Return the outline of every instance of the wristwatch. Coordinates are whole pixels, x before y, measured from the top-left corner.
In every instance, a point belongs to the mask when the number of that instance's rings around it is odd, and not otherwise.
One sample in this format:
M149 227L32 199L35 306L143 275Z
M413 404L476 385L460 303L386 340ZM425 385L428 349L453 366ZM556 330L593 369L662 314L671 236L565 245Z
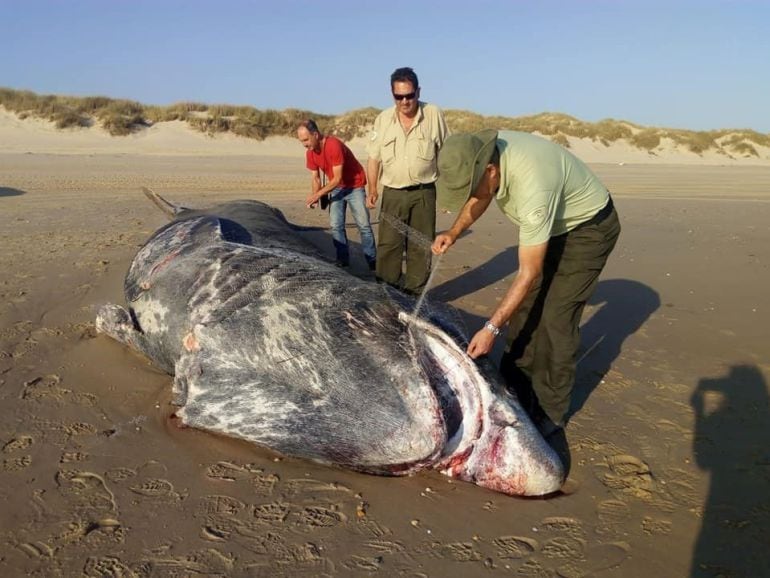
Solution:
M489 321L487 321L484 326L484 328L490 332L495 336L498 336L500 333L500 328L499 328Z

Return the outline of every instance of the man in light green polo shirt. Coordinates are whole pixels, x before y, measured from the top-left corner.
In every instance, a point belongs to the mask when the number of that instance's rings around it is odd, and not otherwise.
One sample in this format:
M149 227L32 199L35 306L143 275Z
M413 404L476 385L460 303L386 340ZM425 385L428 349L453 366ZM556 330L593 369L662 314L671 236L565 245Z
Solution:
M395 105L382 111L375 120L367 150L369 157L367 166L368 180L367 206L373 209L377 201L379 184L383 184L383 190L378 237L376 272L378 279L397 287L402 274L402 256L406 251L406 266L403 278L403 289L410 294L421 294L429 278L431 262L430 244L435 235L436 203L437 154L448 132L442 111L434 105L419 101L420 89L417 76L411 68L398 68L391 76L391 88Z
M473 337L467 352L473 358L489 353L502 326L510 321L508 343L501 364L501 371L545 436L549 436L565 426L570 406L579 340L579 322L585 305L595 289L599 276L619 236L620 223L607 189L585 164L562 147L538 136L520 132L486 130L476 133L449 136L439 154L438 206L461 211L452 227L436 237L431 250L437 255L446 252L463 232L483 214L494 198L505 215L519 227L519 269L510 288L487 322Z

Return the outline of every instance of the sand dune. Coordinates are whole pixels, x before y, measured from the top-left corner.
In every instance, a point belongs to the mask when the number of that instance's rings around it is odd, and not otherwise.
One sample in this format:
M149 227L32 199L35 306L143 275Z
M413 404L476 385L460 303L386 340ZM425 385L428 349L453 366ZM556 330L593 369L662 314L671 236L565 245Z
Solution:
M114 137L98 126L88 128L58 129L51 122L35 118L20 119L0 106L0 153L81 154L199 155L204 156L239 155L302 157L304 150L295 139L288 137L272 137L259 141L226 133L209 136L190 127L185 121L174 121L159 123L127 136ZM757 165L770 166L770 148L754 145L759 156L728 155L710 150L699 155L665 138L653 152L640 149L623 140L614 142L607 146L597 141L568 137L571 151L588 163L637 164L684 164L742 166ZM359 158L364 159L366 139L359 136L348 143Z

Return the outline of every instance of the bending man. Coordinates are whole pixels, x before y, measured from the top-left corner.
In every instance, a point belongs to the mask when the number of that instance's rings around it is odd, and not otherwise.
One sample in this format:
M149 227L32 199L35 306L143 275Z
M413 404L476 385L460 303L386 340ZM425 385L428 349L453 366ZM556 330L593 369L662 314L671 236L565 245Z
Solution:
M494 198L505 215L519 227L519 269L509 290L488 321L473 337L467 353L474 358L489 353L502 326L510 321L508 344L501 362L501 371L546 437L564 427L568 416L574 380L581 314L597 283L599 276L619 236L620 224L608 190L584 163L560 146L532 134L509 131L484 130L477 133L449 136L439 155L438 206L461 211L452 227L436 237L431 250L437 255L446 252L462 233L483 214Z

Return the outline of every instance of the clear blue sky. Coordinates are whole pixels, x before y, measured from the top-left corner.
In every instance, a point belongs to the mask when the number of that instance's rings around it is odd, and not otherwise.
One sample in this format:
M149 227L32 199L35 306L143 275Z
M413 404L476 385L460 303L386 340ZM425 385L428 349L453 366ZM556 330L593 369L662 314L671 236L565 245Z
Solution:
M163 105L181 101L253 105L258 108L301 108L331 115L366 106L389 107L389 74L399 66L412 66L419 75L423 98L444 108L465 109L488 115L518 116L546 111L563 112L591 122L611 117L648 125L694 129L749 128L770 133L770 2L713 0L664 1L550 0L337 1L329 0L0 0L0 86L46 93L107 96Z

